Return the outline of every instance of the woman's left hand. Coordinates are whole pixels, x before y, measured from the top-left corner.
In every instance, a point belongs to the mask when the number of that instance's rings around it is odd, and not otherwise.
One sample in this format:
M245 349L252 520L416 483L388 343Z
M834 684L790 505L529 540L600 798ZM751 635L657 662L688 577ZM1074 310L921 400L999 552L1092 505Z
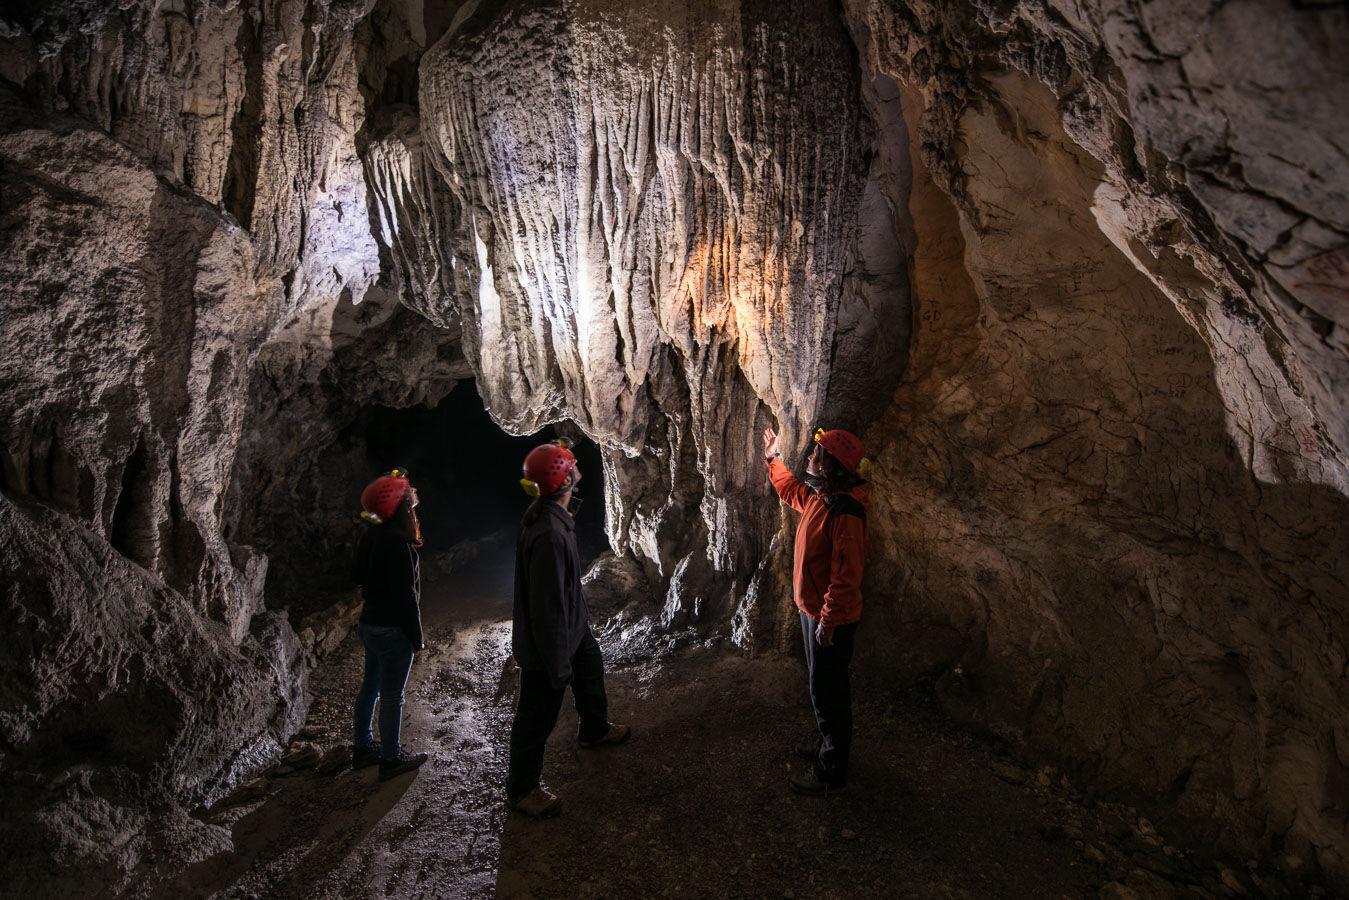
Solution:
M817 627L815 634L817 643L822 646L832 646L833 628L827 627L820 623Z
M762 437L764 446L764 455L766 458L778 453L778 436L771 426L765 428L762 433Z

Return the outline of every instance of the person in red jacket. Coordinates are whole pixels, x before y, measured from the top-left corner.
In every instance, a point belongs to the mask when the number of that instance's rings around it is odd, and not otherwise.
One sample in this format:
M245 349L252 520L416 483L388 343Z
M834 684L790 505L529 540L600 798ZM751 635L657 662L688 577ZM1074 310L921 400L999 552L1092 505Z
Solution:
M799 481L781 460L776 432L770 427L762 433L771 483L784 503L802 514L795 535L793 577L795 603L799 611L805 647L810 695L820 735L819 741L798 749L798 754L814 762L810 775L791 778L791 788L801 794L822 795L841 791L846 785L852 733L852 717L849 669L862 608L861 584L865 558L866 522L869 488L863 478L868 464L858 437L844 430L817 431L805 482Z

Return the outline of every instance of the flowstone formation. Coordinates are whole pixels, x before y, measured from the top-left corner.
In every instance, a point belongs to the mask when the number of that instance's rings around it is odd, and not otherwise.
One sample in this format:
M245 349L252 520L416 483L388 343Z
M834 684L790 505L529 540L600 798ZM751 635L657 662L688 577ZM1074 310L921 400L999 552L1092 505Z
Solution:
M875 466L862 664L897 684L930 675L949 714L1067 767L1081 782L1185 817L1190 833L1303 876L1349 886L1349 711L1344 700L1349 569L1347 350L1346 10L1332 5L1038 0L639 3L284 0L278 3L52 3L6 19L0 33L0 273L7 284L0 341L0 620L11 639L0 656L6 854L16 890L59 867L71 888L135 885L152 863L206 857L229 838L185 815L272 754L303 717L309 650L281 609L340 549L365 456L342 432L363 406L433 403L471 373L493 418L516 433L567 420L602 446L612 547L592 586L621 609L609 634L719 638L759 653L794 644L784 573L792 523L767 489L757 431L772 423L799 453L816 423L863 431Z
M584 3L486 5L462 12L456 27L421 60L421 128L414 146L448 192L439 198L454 259L439 271L444 294L433 315L463 314L466 354L474 361L484 401L503 426L525 434L558 417L570 418L605 449L610 542L640 561L662 604L661 625L703 627L750 616L761 583L754 576L781 522L757 457L761 427L772 423L806 434L831 403L858 424L883 403L901 368L908 320L907 285L891 207L883 200L868 127L847 31L826 4L721 3L654 10L642 4ZM849 379L831 383L831 359L841 354L851 363ZM409 281L428 271L423 258L403 260Z

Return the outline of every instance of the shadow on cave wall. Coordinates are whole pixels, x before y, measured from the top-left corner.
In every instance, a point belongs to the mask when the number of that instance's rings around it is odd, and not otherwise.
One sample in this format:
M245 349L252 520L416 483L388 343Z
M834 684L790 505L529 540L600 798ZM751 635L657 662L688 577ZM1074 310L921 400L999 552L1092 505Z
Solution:
M1337 739L1345 708L1334 678L1342 669L1348 506L1335 488L1310 482L1291 462L1268 481L1252 461L1256 450L1289 460L1316 452L1315 435L1260 425L1259 401L1237 393L1209 342L1158 285L1183 285L1193 297L1204 293L1186 263L1110 241L1104 210L1084 229L1105 174L1057 130L1053 104L1012 78L1001 89L1019 99L1015 120L976 112L963 119L971 170L998 174L963 182L963 214L998 227L964 228L923 176L915 179L915 220L923 225L915 267L922 306L909 379L869 438L878 459L867 582L869 626L859 637L859 671L894 683L937 677L934 694L942 713L979 733L1001 737L1035 761L1051 760L1098 796L1124 800L1193 841L1251 855L1288 851L1305 862L1316 851L1326 872L1342 866L1344 768ZM1056 248L1057 267L1027 267L1026 245ZM1025 134L1055 135L1032 154L1015 141ZM1008 202L1031 193L1046 199L1031 209ZM985 291L962 282L970 259ZM1249 427L1250 442L1233 439Z

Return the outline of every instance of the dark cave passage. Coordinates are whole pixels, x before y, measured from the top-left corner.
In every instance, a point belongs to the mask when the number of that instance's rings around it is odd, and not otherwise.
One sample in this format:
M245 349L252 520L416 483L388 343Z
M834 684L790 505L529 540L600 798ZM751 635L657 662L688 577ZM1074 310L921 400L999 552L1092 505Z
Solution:
M419 512L427 554L447 551L464 542L493 538L498 552L512 552L516 528L529 500L518 485L523 458L536 445L559 437L552 425L530 436L515 436L502 431L487 412L472 380L463 380L435 406L403 408L375 407L363 411L347 432L363 441L373 474L399 465L408 469L421 497ZM604 529L604 483L600 451L592 441L577 440L573 449L583 476L579 497L583 500L576 513L578 549L586 566L608 547Z
M353 593L350 565L355 546L367 525L359 519L361 489L375 477L395 467L406 468L419 491L425 562L441 575L480 555L508 556L513 552L518 523L530 501L518 485L524 456L537 444L555 439L557 430L551 425L528 437L506 434L487 413L471 379L459 379L439 402L397 406L371 404L343 413L347 425L297 456L293 466L306 465L304 477L277 478L249 508L248 535L240 539L268 554L266 602L271 610L283 611L297 628L322 627L341 609L348 609ZM583 474L576 534L582 561L587 566L608 549L601 454L595 443L574 437L574 451Z

